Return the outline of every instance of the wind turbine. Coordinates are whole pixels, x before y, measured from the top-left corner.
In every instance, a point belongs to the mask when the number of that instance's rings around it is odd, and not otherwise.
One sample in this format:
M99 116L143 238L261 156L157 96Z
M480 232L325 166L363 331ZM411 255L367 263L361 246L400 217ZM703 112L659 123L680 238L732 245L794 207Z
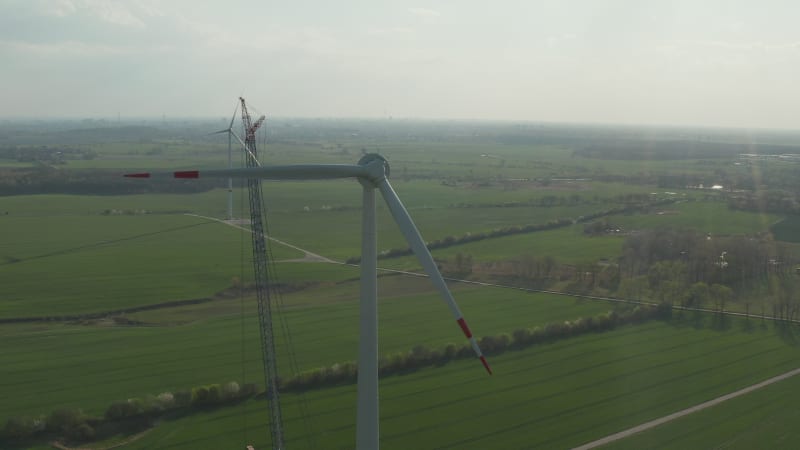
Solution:
M150 178L158 175L183 179L214 177L257 178L276 180L298 180L356 178L363 187L362 208L362 242L360 271L360 309L357 399L356 450L379 450L378 351L377 308L377 244L375 194L376 189L380 191L396 223L427 274L447 305L487 372L491 374L491 369L480 349L411 217L388 181L389 164L381 155L367 154L362 157L356 165L338 164L314 164L252 167L236 169L198 170L163 173L132 173L124 176L136 178Z
M227 133L228 137L228 169L232 169L232 138L234 134L232 130L233 124L238 110L239 104L237 103L228 128L210 133L208 135L213 135ZM233 220L233 207L232 178L228 177L228 192L227 215L228 220ZM237 139L241 141L237 135Z

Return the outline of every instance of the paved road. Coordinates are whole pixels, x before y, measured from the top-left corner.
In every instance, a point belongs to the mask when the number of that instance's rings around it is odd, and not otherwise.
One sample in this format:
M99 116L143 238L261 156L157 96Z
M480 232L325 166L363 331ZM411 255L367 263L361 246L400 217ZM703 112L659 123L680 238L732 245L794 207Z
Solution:
M583 445L575 448L574 450L585 450L592 449L658 426L671 421L690 414L716 405L726 401L746 394L761 388L800 374L800 368L791 371L756 384L711 400L643 424Z

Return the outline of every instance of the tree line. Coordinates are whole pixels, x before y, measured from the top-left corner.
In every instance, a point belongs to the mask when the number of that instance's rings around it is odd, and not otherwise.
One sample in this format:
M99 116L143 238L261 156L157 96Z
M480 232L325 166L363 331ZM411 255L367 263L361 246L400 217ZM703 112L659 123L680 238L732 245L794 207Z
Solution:
M43 162L51 164L60 164L69 159L78 160L90 160L96 158L98 155L96 151L88 149L64 146L46 146L10 146L0 147L0 159L4 159L15 160L19 162Z
M0 431L0 443L20 443L44 437L57 437L75 442L85 442L107 437L108 433L117 434L128 423L150 422L173 411L205 410L222 406L253 397L260 393L259 387L252 383L242 384L233 381L226 383L200 386L190 389L116 401L107 407L102 417L89 415L76 408L59 408L46 415L11 417ZM650 320L668 318L671 310L659 307L639 305L570 321L548 323L540 327L516 329L510 333L485 336L477 340L484 353L490 356L590 333L609 331L624 325L640 323ZM418 345L407 351L382 356L379 361L379 374L383 377L408 373L426 367L443 365L455 360L475 358L470 344L457 345L450 343L440 347ZM279 381L279 390L286 392L300 392L356 382L358 372L357 363L349 361L307 371Z
M499 238L513 235L550 230L572 225L576 223L583 223L590 222L598 218L610 215L629 213L663 205L674 203L673 199L665 199L647 203L638 203L604 210L580 216L576 218L560 218L551 220L545 223L537 224L514 225L495 229L485 232L468 232L460 236L449 236L426 243L428 250L436 250L481 241L487 239ZM412 255L414 251L409 247L385 249L379 253L378 259L387 259ZM344 263L351 264L358 264L361 256L355 256L347 259Z
M146 183L134 179L122 178L123 173L118 170L95 169L89 170L75 169L63 170L45 166L36 167L0 169L0 196L15 195L50 194L99 195L118 195L160 193L197 193L225 187L224 180L211 178L193 180L151 179Z

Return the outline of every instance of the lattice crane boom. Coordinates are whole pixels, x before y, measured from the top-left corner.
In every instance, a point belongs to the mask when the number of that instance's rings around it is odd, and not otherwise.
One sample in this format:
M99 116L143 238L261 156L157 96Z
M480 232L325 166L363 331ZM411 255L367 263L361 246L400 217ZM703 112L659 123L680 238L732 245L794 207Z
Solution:
M262 205L263 205L261 183L260 178L247 178L252 235L253 263L257 297L264 376L270 414L271 440L273 450L283 450L285 443L279 394L279 384L272 317L272 302L270 292L270 273L267 258L266 230L264 225ZM256 143L256 132L266 119L263 115L252 123L244 98L240 97L242 117L245 133L246 167L260 167Z

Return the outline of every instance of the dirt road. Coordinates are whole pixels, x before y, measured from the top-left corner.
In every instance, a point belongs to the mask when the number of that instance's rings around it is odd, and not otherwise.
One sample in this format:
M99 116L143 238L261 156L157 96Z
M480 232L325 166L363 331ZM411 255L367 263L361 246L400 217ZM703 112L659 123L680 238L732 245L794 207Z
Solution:
M629 429L610 435L598 440L577 447L573 450L583 450L592 449L658 426L671 421L690 414L716 405L726 401L746 394L756 390L794 376L800 374L800 368L766 380L756 384L697 405L645 423Z

